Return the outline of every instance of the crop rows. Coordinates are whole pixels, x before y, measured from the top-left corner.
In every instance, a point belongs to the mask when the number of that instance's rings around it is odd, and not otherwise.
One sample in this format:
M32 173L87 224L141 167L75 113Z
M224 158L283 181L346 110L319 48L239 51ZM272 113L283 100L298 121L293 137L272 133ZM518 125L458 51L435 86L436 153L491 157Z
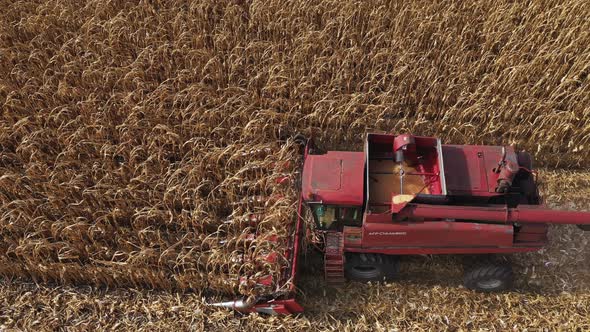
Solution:
M529 3L505 1L164 1L17 1L0 5L0 171L0 274L61 283L204 290L253 295L284 289L278 281L286 259L268 260L269 253L284 253L295 215L300 161L299 147L292 139L298 134L312 137L325 148L360 148L365 131L410 132L420 135L436 135L451 143L514 144L533 153L540 163L548 166L585 167L590 157L590 22L588 1L538 1ZM256 281L271 274L275 283L261 288Z

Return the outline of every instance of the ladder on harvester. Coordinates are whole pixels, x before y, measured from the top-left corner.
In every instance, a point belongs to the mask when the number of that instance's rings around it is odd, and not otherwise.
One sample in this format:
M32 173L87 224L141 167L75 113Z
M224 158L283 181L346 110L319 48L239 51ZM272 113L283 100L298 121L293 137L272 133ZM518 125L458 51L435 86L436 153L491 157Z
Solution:
M331 284L341 284L345 282L344 271L344 256L343 252L344 242L344 238L342 232L325 232L325 242L326 246L325 251L324 262L325 280Z

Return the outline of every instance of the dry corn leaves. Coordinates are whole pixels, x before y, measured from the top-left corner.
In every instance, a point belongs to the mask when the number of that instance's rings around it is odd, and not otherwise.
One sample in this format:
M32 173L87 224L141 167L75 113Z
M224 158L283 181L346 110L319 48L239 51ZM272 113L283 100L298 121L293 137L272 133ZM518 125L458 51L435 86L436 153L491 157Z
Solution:
M293 217L298 158L296 145L288 138L300 132L313 136L326 148L360 148L364 131L395 131L438 136L451 143L515 144L534 153L540 162L549 166L586 166L590 156L590 47L590 4L580 0L516 3L505 1L263 1L13 1L0 4L0 274L79 285L136 286L250 295L277 290L281 284L261 289L252 281L263 275L278 275L285 260L269 264L264 258L269 251L281 252L285 245L268 239L287 236L289 222ZM309 315L302 319L261 320L255 316L231 321L228 313L207 311L207 318L192 313L203 309L199 298L163 293L108 292L70 288L39 288L4 282L1 324L33 329L43 326L166 327L220 328L316 327L326 329L369 329L447 327L507 329L514 326L587 327L587 238L566 226L553 231L554 246L538 254L516 256L531 282L522 287L532 292L486 297L451 288L411 285L349 287L332 298L321 296L323 287L313 278L303 282ZM588 175L557 170L543 174L551 203L573 208L585 207ZM290 186L276 184L284 175L291 178ZM136 313L129 315L107 308L122 307ZM428 259L417 266L440 267ZM251 241L255 229L262 237ZM254 228L250 222L252 217L260 220Z
M66 166L56 162L52 170L48 168L44 172L20 174L8 171L0 178L3 206L0 272L5 275L29 276L38 281L57 281L76 284L89 283L117 286L128 285L162 288L201 289L206 288L227 293L239 292L249 296L252 292L250 279L271 275L279 279L284 259L269 263L265 257L272 252L283 253L290 229L286 226L292 218L297 193L284 178L294 176L297 159L293 155L297 151L295 143L288 143L281 147L277 144L242 145L236 144L226 148L191 146L189 154L196 154L195 158L184 163L166 161L155 156L139 162L130 157L122 157L121 165L105 170L102 166L113 162L109 156L97 156L94 160L88 158L93 165L91 169L85 169L85 160L69 161L77 164L70 177L59 179L63 174L55 170ZM152 166L161 169L150 174Z
M230 311L205 306L205 301L198 292L181 294L173 292L127 289L104 290L87 287L51 286L5 281L0 283L0 328L12 329L49 330L68 328L79 330L115 329L121 330L189 330L226 331L293 330L328 331L332 330L355 331L429 330L511 330L520 331L525 329L586 330L590 328L590 281L587 274L588 266L580 265L580 259L588 263L590 253L587 236L570 226L552 229L551 248L545 251L513 257L517 274L515 290L501 294L478 294L461 287L460 258L452 256L434 256L405 258L402 265L402 278L398 282L377 285L351 283L338 288L326 287L320 276L321 258L311 253L304 257L300 299L307 311L302 315L293 317L236 316ZM571 174L590 178L588 173Z

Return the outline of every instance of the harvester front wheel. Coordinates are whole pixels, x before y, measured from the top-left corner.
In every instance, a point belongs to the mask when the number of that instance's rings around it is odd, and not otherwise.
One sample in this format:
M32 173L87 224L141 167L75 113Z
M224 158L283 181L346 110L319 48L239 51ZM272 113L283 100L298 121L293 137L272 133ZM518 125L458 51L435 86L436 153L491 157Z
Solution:
M360 253L347 255L346 262L344 268L346 278L350 280L363 281L385 281L394 279L398 276L399 268L399 261L397 257L389 255Z
M482 292L497 292L506 290L511 287L513 280L513 273L511 265L506 263L489 263L481 265L472 268L467 271L464 276L464 284L466 288Z

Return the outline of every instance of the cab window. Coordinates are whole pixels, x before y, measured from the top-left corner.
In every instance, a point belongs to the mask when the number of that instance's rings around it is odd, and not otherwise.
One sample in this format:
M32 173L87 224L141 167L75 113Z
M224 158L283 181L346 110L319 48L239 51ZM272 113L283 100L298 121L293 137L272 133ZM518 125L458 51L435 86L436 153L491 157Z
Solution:
M313 212L314 218L316 222L321 229L334 229L341 225L353 226L354 225L360 225L362 221L362 215L360 207L346 207L316 204L311 207Z
M351 223L359 223L361 222L361 218L360 208L356 207L339 207L338 210L339 219L346 224Z

